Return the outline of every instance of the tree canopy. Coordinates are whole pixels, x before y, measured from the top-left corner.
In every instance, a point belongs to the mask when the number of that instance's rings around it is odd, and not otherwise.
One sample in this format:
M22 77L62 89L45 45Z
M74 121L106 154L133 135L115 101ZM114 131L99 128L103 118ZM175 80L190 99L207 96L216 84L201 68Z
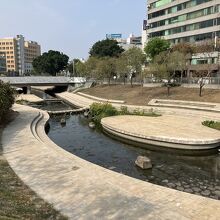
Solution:
M34 59L33 63L33 67L36 73L47 73L54 76L59 72L67 68L69 58L68 56L58 51L55 51L51 50L49 51L44 53L40 56Z
M125 50L120 46L119 46L117 41L109 39L104 39L106 40L99 41L94 44L91 49L89 53L92 56L100 58L103 57L117 57Z
M155 56L160 54L160 53L169 49L170 48L170 44L169 41L166 40L162 38L155 37L155 38L150 39L146 45L144 51L145 49L145 52L150 59L154 59Z
M0 123L3 118L8 112L9 110L12 106L15 100L15 90L11 87L9 83L5 83L1 81L0 82Z

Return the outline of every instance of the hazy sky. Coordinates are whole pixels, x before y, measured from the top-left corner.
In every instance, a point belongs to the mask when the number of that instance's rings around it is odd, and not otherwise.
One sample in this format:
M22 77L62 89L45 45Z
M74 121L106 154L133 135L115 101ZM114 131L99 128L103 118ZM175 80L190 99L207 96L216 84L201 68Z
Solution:
M142 21L145 17L146 10L145 8L146 0L6 0L1 2L0 7L1 11L0 16L1 23L0 28L0 38L3 37L15 36L18 34L23 34L27 40L33 40L38 42L41 44L43 52L51 49L62 51L72 58L76 58L87 57L89 49L93 44L95 42L105 38L106 33L122 33L125 38L131 33L138 35L141 35L141 31Z

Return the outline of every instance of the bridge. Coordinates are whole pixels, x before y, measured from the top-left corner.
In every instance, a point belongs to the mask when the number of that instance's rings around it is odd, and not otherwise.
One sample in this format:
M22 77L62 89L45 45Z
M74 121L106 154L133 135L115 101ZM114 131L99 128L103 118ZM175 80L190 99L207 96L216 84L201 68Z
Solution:
M51 77L43 76L30 76L28 77L0 77L0 81L2 81L6 83L10 83L10 85L18 87L38 86L65 86L78 84L82 84L86 82L86 79L83 77L55 77L49 76Z

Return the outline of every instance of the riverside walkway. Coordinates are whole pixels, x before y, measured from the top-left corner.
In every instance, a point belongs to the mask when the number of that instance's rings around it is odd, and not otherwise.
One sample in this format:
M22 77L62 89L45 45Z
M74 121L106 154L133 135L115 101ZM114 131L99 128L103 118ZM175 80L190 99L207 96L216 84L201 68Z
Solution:
M91 220L120 219L133 220L139 219L148 220L171 220L175 219L184 220L220 220L220 202L218 201L174 190L155 185L120 174L103 168L75 156L65 151L53 143L47 136L44 130L44 126L49 117L47 113L30 107L18 105L14 105L13 110L19 113L16 119L7 126L3 133L2 143L4 155L15 172L26 184L40 196L51 204L63 214L71 219L82 220L86 219Z
M203 126L202 122L206 120L220 120L220 105L212 103L202 103L190 102L188 107L186 102L182 103L181 101L174 101L174 104L170 106L166 106L167 102L161 100L157 104L154 100L154 106L148 106L150 105L143 106L127 105L123 103L110 103L118 109L125 105L130 111L139 110L151 111L163 115L159 117L122 116L110 117L102 119L102 124L104 129L115 137L119 137L121 139L128 140L140 143L166 147L167 148L172 148L188 150L206 150L220 147L220 131ZM80 107L89 107L93 102L97 102L97 99L92 99L81 94L76 94L65 92L57 95L59 98Z

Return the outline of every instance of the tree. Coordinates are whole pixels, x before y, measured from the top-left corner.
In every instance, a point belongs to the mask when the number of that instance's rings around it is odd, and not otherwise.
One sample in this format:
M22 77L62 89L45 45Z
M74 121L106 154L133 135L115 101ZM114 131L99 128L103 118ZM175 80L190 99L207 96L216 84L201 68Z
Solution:
M130 71L127 61L127 59L124 53L123 52L117 60L116 58L116 64L115 62L116 68L116 72L118 76L123 78L124 84L125 86L126 78L127 78L129 74L129 69Z
M144 49L145 52L150 59L154 59L155 56L160 54L160 53L169 49L170 48L170 44L169 41L166 40L162 38L155 37L155 38L150 39L146 45Z
M154 58L152 63L150 65L150 69L154 76L162 80L163 81L165 81L165 85L167 88L167 94L169 97L170 93L170 89L174 81L176 71L183 71L185 68L186 64L185 55L177 51L176 51L172 53L171 52L167 53L166 52L162 52Z
M86 64L83 62L80 61L76 63L75 66L75 72L77 76L79 76L83 77L87 76L87 73Z
M36 73L47 73L53 76L57 75L55 74L65 69L67 68L69 57L66 55L57 51L49 50L51 51L49 51L34 59L33 63L33 67Z
M5 115L6 115L14 102L15 98L15 90L8 84L10 83L5 83L1 81L0 82L0 123L2 119Z
M86 76L90 78L95 78L99 77L97 71L97 66L99 62L99 59L95 57L89 57L89 58L85 63L85 76Z
M146 57L145 55L140 48L134 47L131 48L123 53L123 57L124 55L127 63L128 73L129 75L130 73L130 78L131 86L133 86L133 78L138 75L141 75L142 73L142 69L144 62L145 64Z
M177 43L179 44L174 44L172 47L172 51L175 52L173 51L177 51L185 55L190 54L192 55L195 51L195 45L193 45L189 43Z
M117 41L108 39L100 41L99 41L94 44L91 49L89 53L92 56L100 58L101 57L117 57L125 50L120 46L119 46Z
M108 85L110 85L111 80L116 74L116 64L115 66L116 61L115 58L109 57L102 57L104 58L99 58L99 61L97 65L97 70L96 68L98 75L99 78L105 78L105 76L108 80Z

